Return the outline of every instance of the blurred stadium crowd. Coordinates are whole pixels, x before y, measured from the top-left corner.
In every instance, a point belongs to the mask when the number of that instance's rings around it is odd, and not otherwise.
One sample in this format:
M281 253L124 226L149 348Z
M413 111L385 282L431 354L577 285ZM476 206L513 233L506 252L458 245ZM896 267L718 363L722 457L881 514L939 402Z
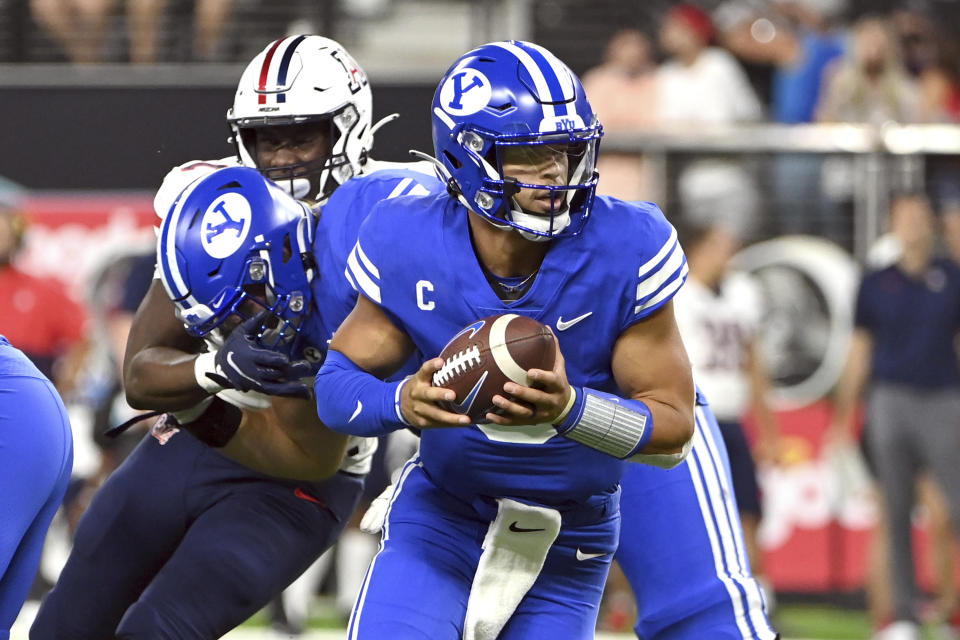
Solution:
M218 63L231 70L285 32L315 32L339 39L378 82L377 70L398 65L392 42L416 40L443 18L456 25L435 52L411 51L411 65L423 60L439 69L465 46L508 36L527 38L550 48L582 75L589 98L605 127L599 191L622 198L656 200L690 243L705 230L724 234L730 254L716 258L721 273L731 264L755 275L765 296L756 336L769 379L754 390L745 421L758 466L766 518L754 535L760 548L754 566L779 591L853 595L859 606L864 588L878 629L893 616L882 546L870 559L854 547L868 539L879 519L870 484L847 450L830 449L830 396L843 368L851 332L857 272L896 261L908 239L887 232L887 214L906 199L927 213L940 255L960 259L960 2L944 0L877 1L837 0L668 2L539 0L447 2L421 0L259 1L250 0L0 0L0 62L7 64L169 64ZM76 281L61 256L43 256L39 238L52 237L50 221L23 204L38 197L9 182L0 189L0 331L29 355L58 386L71 411L77 447L75 477L49 541L33 599L50 587L69 547L70 533L97 488L143 435L139 430L112 442L98 435L135 414L124 402L119 375L129 323L154 274L148 198L139 198L136 222ZM959 609L948 512L941 490L924 476L917 524L924 545L919 569L931 619L946 623ZM342 615L349 611L362 568L377 540L353 530L338 550L344 561L326 585ZM278 628L298 631L325 569L320 564L273 619ZM630 628L630 596L614 575L602 624L613 631ZM386 458L367 493L374 497L411 443L397 442L381 448ZM96 230L76 236L91 242Z

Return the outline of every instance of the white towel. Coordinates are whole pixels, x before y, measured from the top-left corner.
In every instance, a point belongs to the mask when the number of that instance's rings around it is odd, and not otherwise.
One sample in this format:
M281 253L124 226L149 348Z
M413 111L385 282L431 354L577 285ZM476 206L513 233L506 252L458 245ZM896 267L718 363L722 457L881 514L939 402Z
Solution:
M547 554L560 531L561 517L557 510L524 504L510 499L498 499L498 513L488 530L483 545L483 550L473 582L468 602L463 636L463 640L495 640L541 571Z

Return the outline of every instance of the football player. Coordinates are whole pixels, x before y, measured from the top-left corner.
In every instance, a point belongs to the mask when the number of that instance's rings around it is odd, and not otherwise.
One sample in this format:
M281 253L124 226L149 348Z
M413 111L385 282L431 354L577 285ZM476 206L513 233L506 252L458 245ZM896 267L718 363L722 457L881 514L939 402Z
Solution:
M0 508L0 636L6 639L35 578L47 530L65 494L72 470L73 454L72 433L66 409L54 386L22 352L11 345L7 338L0 334L0 431L3 441L0 451L0 486L3 492Z
M671 299L686 277L686 262L672 227L657 207L596 196L595 158L602 130L574 73L551 53L531 43L510 41L487 44L460 57L441 80L431 106L436 165L447 181L447 193L379 203L364 222L347 273L363 294L335 335L315 384L319 417L333 429L356 435L375 435L412 426L422 430L420 455L404 467L388 508L380 551L372 563L350 620L349 638L593 638L600 596L619 536L619 480L629 461L671 467L685 459L694 431L696 396L689 365L673 315ZM416 374L396 383L381 381L417 351L428 356L440 353L447 339L479 318L505 312L527 315L555 328L559 354L553 371L531 370L532 387L507 383L482 425L444 408L455 392L430 385L443 360L427 359ZM398 593L416 593L414 602Z
M319 457L309 443L322 436L303 432L299 418L276 408L311 391L298 377L323 358L328 335L304 346L298 353L281 353L261 341L259 325L244 323L207 341L183 329L201 310L178 309L157 279L138 311L128 341L124 382L128 400L133 406L172 413L155 427L121 471L106 483L78 528L73 552L53 591L46 598L31 631L31 638L214 638L241 622L289 583L335 540L357 502L376 441L351 438L344 446L334 439ZM372 142L371 95L366 76L340 44L318 36L294 36L273 42L247 66L228 117L236 135L239 161L191 162L175 169L164 182L155 203L160 218L178 207L201 177L226 165L247 164L277 179L283 188L313 203L323 203L324 214L307 263L324 276L324 287L314 287L314 306L320 308L329 334L351 307L356 294L342 276L361 219L379 198L428 193L442 186L431 174L369 160ZM216 223L215 236L245 232L227 206ZM347 456L337 473L322 482L312 482L329 474L329 464L346 449Z

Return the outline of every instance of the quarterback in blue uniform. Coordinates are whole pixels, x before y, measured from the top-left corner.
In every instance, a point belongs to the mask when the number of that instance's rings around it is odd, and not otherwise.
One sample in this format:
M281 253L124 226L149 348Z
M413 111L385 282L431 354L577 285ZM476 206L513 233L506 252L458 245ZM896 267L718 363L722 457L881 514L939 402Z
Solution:
M405 467L391 498L379 553L372 563L350 620L349 638L592 638L603 585L619 536L619 480L629 461L671 467L683 460L693 437L695 394L689 363L673 316L671 298L686 278L686 264L674 230L655 206L595 196L595 159L601 128L575 75L548 51L523 41L487 44L462 56L441 80L432 104L434 143L438 169L447 179L447 194L381 202L367 218L348 262L350 279L362 291L355 308L337 331L315 383L319 416L330 428L356 435L375 435L410 426L422 429L421 454ZM430 385L444 361L435 357L450 337L483 316L522 313L554 328L559 348L555 369L527 371L529 385L507 382L483 425L443 408L454 391ZM416 374L400 382L381 382L417 350L428 358Z
M0 334L0 489L2 493L0 500L0 639L6 640L34 580L47 530L64 496L70 477L73 459L73 440L67 412L54 386L21 351L12 346L4 336Z
M158 215L178 217L165 223L158 250L159 277L138 313L128 342L125 388L131 404L169 412L97 494L77 531L73 552L53 591L44 600L30 638L216 638L247 618L294 579L337 538L359 499L374 441L332 434L317 423L312 403L297 398L310 390L297 376L310 372L323 355L332 332L357 296L343 277L346 257L370 203L385 197L428 193L440 184L433 176L368 160L372 133L370 91L365 76L340 45L321 36L294 36L273 42L246 68L231 114L241 163L261 170L288 191L323 206L323 220L291 230L276 221L281 212L303 214L302 205L233 160L185 164L172 172L157 197ZM235 328L224 320L237 298L223 299L211 287L240 296L251 292L223 285L224 279L254 278L257 273L282 291L301 293L300 301L286 300L286 312L297 318L310 309L294 343L264 343L264 325L254 316ZM235 261L255 243L270 259L257 264ZM177 230L188 223L199 225L190 236L176 237Z

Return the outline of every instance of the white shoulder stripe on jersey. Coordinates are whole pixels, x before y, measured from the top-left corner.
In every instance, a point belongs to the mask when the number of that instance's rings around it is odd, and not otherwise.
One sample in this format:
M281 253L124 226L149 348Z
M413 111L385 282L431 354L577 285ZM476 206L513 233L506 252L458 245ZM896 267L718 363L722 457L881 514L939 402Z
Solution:
M420 183L416 183L409 191L406 195L416 196L429 195L430 191Z
M413 179L408 177L400 181L396 186L386 198L387 199L391 199L397 197L403 193L405 189L409 186Z
M508 42L497 42L492 43L508 51L514 55L529 73L533 81L539 95L553 97L549 89L546 79L541 70L527 52L513 44ZM542 103L544 119L550 119L556 116L554 105L546 102Z
M344 273L346 279L354 290L357 291L359 290L357 285L355 281L351 275L349 267L346 267Z
M378 280L380 279L380 274L378 269L366 255L363 251L359 242L356 242L354 250L358 255L364 266L370 274Z
M683 283L689 270L688 266L685 262L678 276L666 286L655 296L649 299L642 304L635 305L634 314L637 314L644 310L655 306L668 297L674 294Z
M384 520L381 539L377 553L371 561L368 568L349 621L348 630L348 639L355 640L359 637L359 619L361 615L373 571L380 553L384 550L385 544L390 539L390 516L393 505L403 490L406 481L411 471L416 467L421 465L418 453L405 464L400 476L396 482L394 490L391 496Z
M684 262L684 255L679 243L675 243L669 256L665 262L656 271L648 272L646 276L642 276L640 281L637 286L636 297L636 302L641 302L646 298L650 296L660 289L662 285L673 277L681 267Z
M662 261L667 252L671 251L677 240L677 233L675 228L672 228L670 236L655 256L642 265L639 269L638 276L642 279L645 274Z
M765 613L762 596L758 585L747 570L746 556L741 537L735 524L738 516L731 497L733 493L721 461L716 453L716 446L705 415L701 408L697 408L693 451L688 458L688 467L697 496L711 548L717 577L724 586L730 598L737 625L743 638L773 640L776 634L771 629Z
M359 242L350 254L347 262L348 268L360 290L370 298L379 304L382 302L380 287L368 274L361 265L357 257L359 252Z

